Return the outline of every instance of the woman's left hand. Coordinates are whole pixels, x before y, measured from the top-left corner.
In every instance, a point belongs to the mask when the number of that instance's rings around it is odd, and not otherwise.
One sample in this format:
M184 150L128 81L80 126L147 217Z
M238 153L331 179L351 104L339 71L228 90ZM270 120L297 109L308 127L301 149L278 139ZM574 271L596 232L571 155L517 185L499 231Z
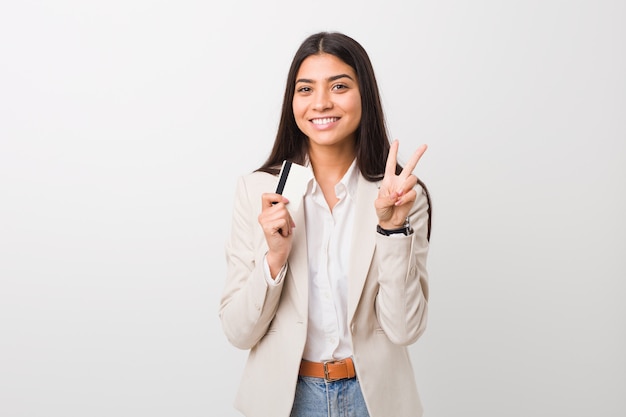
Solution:
M397 156L399 144L397 139L391 145L387 160L385 172L379 191L378 197L375 202L375 207L380 226L385 229L393 229L402 227L416 197L416 192L413 187L417 184L417 177L412 173L421 157L427 149L427 145L423 144L415 151L399 175L396 175L396 170Z

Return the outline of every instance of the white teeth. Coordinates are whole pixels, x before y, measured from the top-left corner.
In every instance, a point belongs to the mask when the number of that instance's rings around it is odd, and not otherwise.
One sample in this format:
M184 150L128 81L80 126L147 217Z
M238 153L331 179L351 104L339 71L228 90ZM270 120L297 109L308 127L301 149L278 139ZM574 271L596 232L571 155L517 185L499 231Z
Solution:
M330 117L332 118L324 118L316 119L312 119L313 124L319 125L328 124L334 122L338 120L338 118L334 117Z

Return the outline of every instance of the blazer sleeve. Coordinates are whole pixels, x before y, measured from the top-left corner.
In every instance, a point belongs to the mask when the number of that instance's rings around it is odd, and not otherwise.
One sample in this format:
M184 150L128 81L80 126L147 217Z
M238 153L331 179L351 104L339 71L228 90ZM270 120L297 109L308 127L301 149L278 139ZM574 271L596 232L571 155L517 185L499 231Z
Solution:
M427 321L428 303L428 277L426 265L429 246L428 237L428 200L421 186L417 185L417 197L409 216L414 232L411 236L384 236L377 233L376 242L375 261L379 285L379 289L376 299L376 310L379 323L389 339L395 344L406 345L414 343L425 330Z
M230 237L226 241L225 250L227 269L227 276L219 307L219 315L225 335L231 344L242 349L250 349L264 336L277 310L284 281L277 285L268 285L264 275L264 259L267 249L264 236L257 219L261 209L261 194L265 185L270 189L271 176L262 172L238 178L236 189Z

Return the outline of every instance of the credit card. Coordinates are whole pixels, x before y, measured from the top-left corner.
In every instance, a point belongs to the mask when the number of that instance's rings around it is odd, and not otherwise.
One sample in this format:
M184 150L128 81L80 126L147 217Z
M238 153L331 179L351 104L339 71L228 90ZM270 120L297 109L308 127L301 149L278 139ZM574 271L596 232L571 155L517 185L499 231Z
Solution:
M310 168L285 160L282 165L276 189L276 193L281 194L289 200L289 204L287 204L287 208L292 216L293 217L300 207L302 201L302 197L306 192L308 183L312 176Z

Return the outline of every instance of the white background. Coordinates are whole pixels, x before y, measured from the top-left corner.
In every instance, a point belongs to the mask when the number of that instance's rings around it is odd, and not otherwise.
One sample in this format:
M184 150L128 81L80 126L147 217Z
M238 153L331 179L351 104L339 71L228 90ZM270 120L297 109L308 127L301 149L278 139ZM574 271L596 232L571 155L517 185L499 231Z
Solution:
M392 137L399 138L404 159L422 142L430 146L416 172L431 189L434 213L429 265L431 285L429 328L411 350L427 417L476 416L623 417L626 413L626 221L626 4L622 1L348 1L206 1L174 0L46 1L24 0L0 4L0 414L4 417L238 416L231 406L246 353L227 344L216 313L225 275L224 243L228 233L236 177L261 165L273 143L288 65L301 40L319 30L339 30L357 39L368 50L377 74Z

